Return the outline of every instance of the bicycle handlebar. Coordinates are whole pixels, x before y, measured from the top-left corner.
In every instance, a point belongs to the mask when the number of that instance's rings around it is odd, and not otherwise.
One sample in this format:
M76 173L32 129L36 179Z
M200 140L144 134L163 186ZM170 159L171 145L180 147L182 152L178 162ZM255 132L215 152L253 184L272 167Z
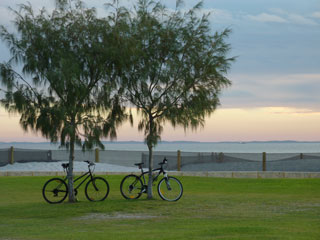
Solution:
M66 169L69 167L69 163L63 163L62 166L65 170Z
M83 162L89 163L87 164L90 166L92 166L96 164L92 162L91 162L87 160Z
M169 161L165 158L167 157L165 157L162 162L159 163L159 165L162 165L167 163Z
M69 166L69 163L63 163L62 166L64 169L68 170ZM87 160L85 161L83 162L85 162L89 165L87 166L93 166L96 164L92 162L91 162Z

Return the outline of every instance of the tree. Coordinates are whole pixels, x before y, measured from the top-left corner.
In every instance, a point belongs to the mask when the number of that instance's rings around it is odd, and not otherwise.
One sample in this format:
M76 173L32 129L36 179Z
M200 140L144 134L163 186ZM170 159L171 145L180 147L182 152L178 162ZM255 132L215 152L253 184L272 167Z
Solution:
M104 148L99 138L104 137L114 138L116 134L116 128L126 117L123 106L121 107L116 89L117 70L115 65L117 52L114 36L118 30L117 22L112 22L112 18L104 19L98 19L94 8L86 9L80 0L72 1L56 0L56 7L50 15L44 7L38 14L34 13L31 5L20 5L19 11L12 10L16 16L15 21L16 34L9 33L5 27L1 26L0 33L2 38L9 46L12 58L7 62L0 64L0 78L5 88L5 96L1 102L9 112L17 112L21 114L20 123L25 131L29 129L40 133L53 142L61 141L61 145L69 148L69 171L68 175L69 201L74 203L75 199L73 188L73 166L75 145L81 146L83 150L91 148L95 145Z
M180 11L181 1L177 1L176 9L172 12L158 2L147 0L138 0L134 12L129 15L130 26L127 35L130 44L126 50L127 54L127 67L123 69L122 85L125 89L126 100L138 109L141 117L138 127L140 131L144 131L145 141L149 150L149 167L148 198L152 198L152 183L153 149L160 139L164 123L168 122L175 126L182 125L185 129L190 127L194 129L204 125L205 116L211 115L219 104L219 94L223 88L232 84L225 76L234 57L226 57L231 46L224 41L230 33L229 29L211 34L210 26L207 15L200 16L202 4L201 2L187 12Z

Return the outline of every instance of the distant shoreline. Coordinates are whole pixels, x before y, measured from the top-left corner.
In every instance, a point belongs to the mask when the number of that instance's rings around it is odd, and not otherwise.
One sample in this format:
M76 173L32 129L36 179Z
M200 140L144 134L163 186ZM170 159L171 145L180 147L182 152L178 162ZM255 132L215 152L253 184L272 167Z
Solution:
M259 153L263 152L274 153L290 153L294 152L305 153L320 152L320 141L316 142L280 141L259 141L237 142L233 141L227 142L207 142L185 141L163 141L155 146L154 151L158 151L175 152L179 150L183 152L218 152L241 153ZM40 142L12 142L6 143L0 142L0 150L12 147L16 149L31 149L54 150L65 150L65 147L61 147L60 143ZM134 151L148 151L147 145L141 141L103 141L104 149L105 150ZM76 149L80 150L82 148L76 145Z
M181 144L196 144L194 143L201 144L253 144L258 143L256 144L263 143L261 144L272 143L320 143L320 141L304 141L286 140L282 140L284 141L278 140L280 141L215 141L211 142L193 141L161 141L157 144L168 144L172 143ZM47 142L29 142L25 141L19 142L21 141L16 141L6 142L0 141L0 144L11 144L9 143L16 144L60 144L59 142L55 143ZM146 144L142 141L102 141L103 144Z

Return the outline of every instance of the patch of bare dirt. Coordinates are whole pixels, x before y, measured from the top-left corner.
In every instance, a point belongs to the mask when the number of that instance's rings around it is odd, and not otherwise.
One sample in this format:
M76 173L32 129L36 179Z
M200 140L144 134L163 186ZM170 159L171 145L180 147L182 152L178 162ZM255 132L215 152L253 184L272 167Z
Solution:
M145 219L156 218L156 216L147 215L139 214L135 214L117 213L113 214L96 213L92 213L79 217L75 218L78 220L97 220L116 219Z

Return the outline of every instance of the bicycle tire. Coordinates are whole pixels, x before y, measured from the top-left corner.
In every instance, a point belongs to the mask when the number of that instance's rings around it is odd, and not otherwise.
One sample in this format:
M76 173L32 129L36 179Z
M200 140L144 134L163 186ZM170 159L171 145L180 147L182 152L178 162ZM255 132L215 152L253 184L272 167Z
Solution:
M59 178L53 178L49 180L44 184L42 191L43 198L49 203L51 204L55 204L63 202L66 198L68 194L68 187L66 183L63 179Z
M141 180L138 176L131 174L132 175L128 175L122 179L120 186L120 190L122 195L125 199L137 199L142 195L143 185Z
M100 177L95 177L89 181L86 185L85 190L85 194L88 200L93 202L102 201L106 199L109 193L110 188L108 183L104 178Z
M159 196L164 200L169 201L175 201L179 200L182 196L183 192L183 188L182 183L176 178L171 176L166 178L167 177L162 178L158 184L158 186L157 188Z

